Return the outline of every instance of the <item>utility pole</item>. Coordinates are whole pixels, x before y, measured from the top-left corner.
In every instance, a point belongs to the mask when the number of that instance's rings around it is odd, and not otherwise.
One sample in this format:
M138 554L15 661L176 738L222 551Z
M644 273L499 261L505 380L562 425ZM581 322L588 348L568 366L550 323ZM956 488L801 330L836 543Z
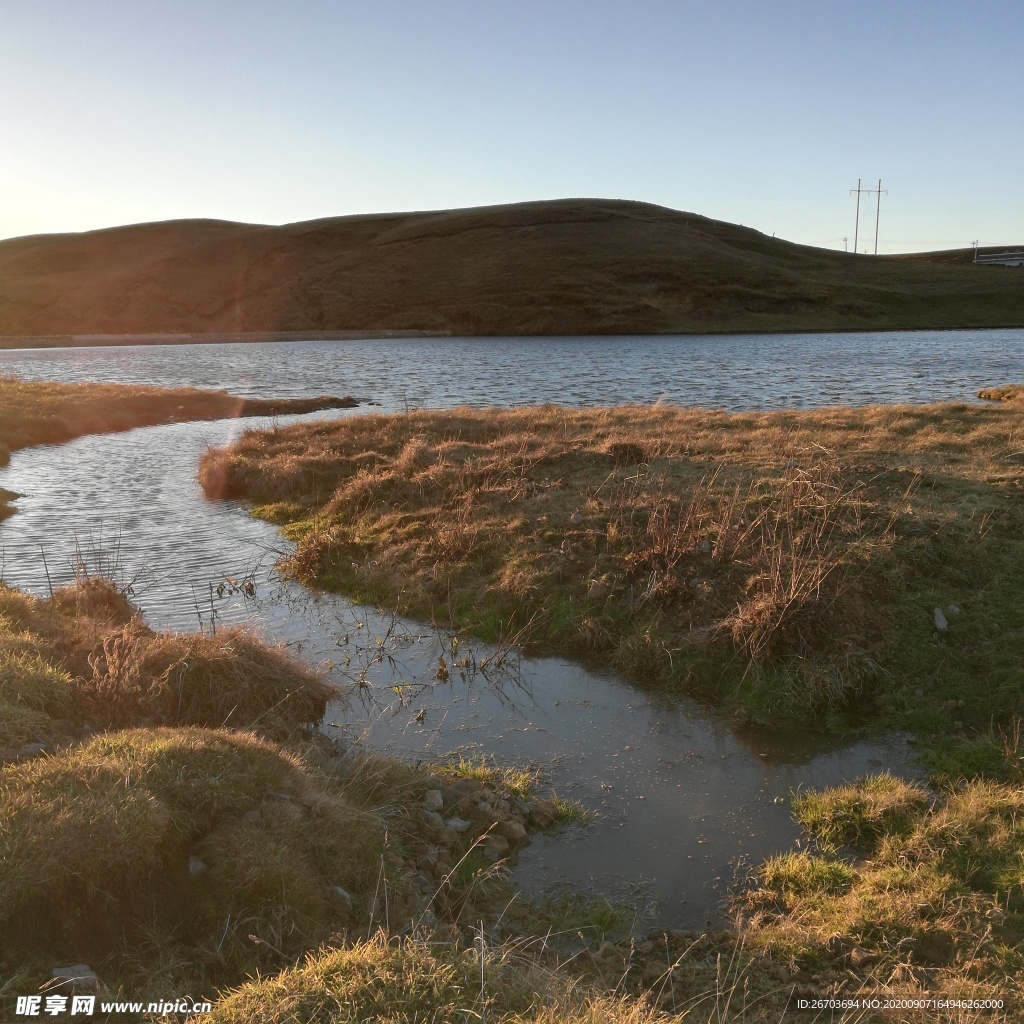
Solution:
M853 253L856 254L857 250L859 227L859 212L860 196L862 191L860 178L858 178L858 182L856 190L850 190L851 195L855 191L857 196L856 205L856 213L855 232Z
M879 179L877 189L875 190L877 194L876 211L876 227L875 240L874 255L877 255L878 251L879 217L880 217L880 200L883 190L887 195L887 190L882 189L882 184L881 179Z
M844 244L844 252L848 252L848 236L844 236L843 238Z

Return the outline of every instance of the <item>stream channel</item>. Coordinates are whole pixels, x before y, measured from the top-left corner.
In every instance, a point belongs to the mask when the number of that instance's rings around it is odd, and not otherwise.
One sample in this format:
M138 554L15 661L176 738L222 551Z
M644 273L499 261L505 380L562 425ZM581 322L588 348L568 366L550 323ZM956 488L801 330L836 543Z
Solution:
M512 879L528 894L555 893L564 885L626 903L649 921L670 927L701 928L723 920L723 900L743 867L795 846L800 834L790 817L789 799L794 789L826 786L884 769L910 778L920 773L905 735L853 739L739 729L687 700L663 697L560 658L511 658L505 668L434 678L439 654L450 656L451 637L426 626L308 590L274 572L288 544L271 525L250 518L241 503L206 501L195 479L197 461L206 446L224 444L248 426L267 426L267 418L151 427L19 451L0 475L0 486L19 493L18 513L0 525L0 578L37 595L73 578L76 564L132 587L133 599L155 629L185 630L245 622L325 671L347 694L330 706L322 728L417 761L452 753L541 768L547 786L596 813L591 822L537 837L519 855ZM351 393L389 412L407 408L547 402L587 405L659 399L735 409L885 401L971 400L981 386L1024 380L1024 331L915 334L643 339L464 339L171 346L1 352L0 371L30 378L227 387L238 394L286 397ZM489 657L489 647L462 637L459 652ZM230 583L253 583L252 596ZM361 415L367 407L328 415Z

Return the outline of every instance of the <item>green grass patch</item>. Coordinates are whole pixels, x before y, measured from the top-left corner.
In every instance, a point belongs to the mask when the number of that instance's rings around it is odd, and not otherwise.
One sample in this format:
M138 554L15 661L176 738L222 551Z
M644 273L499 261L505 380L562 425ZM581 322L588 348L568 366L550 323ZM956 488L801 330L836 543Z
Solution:
M1022 467L1011 457L1019 446L1024 407L1008 401L997 407L941 405L737 414L668 408L469 410L370 416L245 434L230 449L207 452L200 472L208 492L244 496L299 545L285 567L303 581L488 639L579 658L649 684L745 707L754 720L812 717L844 725L870 714L936 736L962 734L1023 714L1024 672L1018 652L1024 632L1024 515ZM935 609L941 609L947 628L936 628Z

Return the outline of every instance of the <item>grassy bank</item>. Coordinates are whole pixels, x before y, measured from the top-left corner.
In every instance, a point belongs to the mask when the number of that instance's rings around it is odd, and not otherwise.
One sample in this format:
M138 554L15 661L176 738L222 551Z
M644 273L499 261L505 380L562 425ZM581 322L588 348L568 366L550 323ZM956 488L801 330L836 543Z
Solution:
M12 452L32 445L61 443L86 434L126 431L135 427L191 420L206 420L261 415L269 416L311 412L323 409L352 407L358 404L351 398L324 397L312 399L253 399L234 396L224 391L83 383L71 384L22 380L10 377L0 377L0 467L6 465ZM0 520L14 511L9 503L17 496L0 487Z
M759 717L885 712L888 721L947 735L1021 713L1024 564L1024 522L1021 405L1007 401L997 406L942 405L738 414L674 408L468 410L372 416L244 434L230 449L207 452L199 473L208 495L243 496L299 544L286 567L303 581L491 638L515 636L532 649L571 654L655 686L684 688Z
M214 636L169 636L150 632L118 592L100 581L84 581L43 601L0 587L0 731L6 747L0 772L0 962L5 998L40 991L56 965L86 963L97 973L100 999L161 1000L172 994L214 1003L212 1020L233 1024L378 1020L388 1024L481 1018L506 1024L659 1024L670 1022L778 1021L796 997L869 995L1012 998L1020 971L1020 759L1017 745L1004 746L1005 780L948 788L939 802L923 789L884 779L800 798L795 809L819 850L770 860L736 899L736 929L718 934L637 933L615 908L574 899L532 905L515 895L503 867L535 830L558 823L560 806L537 795L535 775L459 759L417 767L341 746L309 732L330 694L316 676L251 635L225 630ZM1005 1016L928 1010L883 1019L1001 1021ZM873 1019L859 1012L834 1019Z
M934 998L1000 1000L1019 1015L1024 973L1024 834L1018 821L1024 808L1024 777L1019 745L1006 751L1013 781L965 780L936 792L883 775L796 798L795 813L812 842L806 850L775 857L755 871L749 887L736 902L739 929L751 950L771 957L782 977L813 976L818 988L885 987L889 993L911 999L925 993Z
M559 823L560 805L535 795L535 776L458 760L421 768L342 747L312 732L333 692L287 654L238 629L213 635L168 635L151 632L117 591L103 581L85 580L42 601L0 586L0 929L0 968L4 993L39 991L55 965L85 962L96 971L107 996L147 1000L177 993L214 999L223 987L291 967L307 952L381 934L403 935L415 926L457 951L480 921L495 923L513 897L503 866L536 830Z

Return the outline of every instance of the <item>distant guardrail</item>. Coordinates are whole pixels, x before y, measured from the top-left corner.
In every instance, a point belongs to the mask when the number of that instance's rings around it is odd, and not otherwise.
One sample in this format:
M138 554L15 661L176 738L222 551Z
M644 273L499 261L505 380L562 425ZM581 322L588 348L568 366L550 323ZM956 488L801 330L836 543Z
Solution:
M973 261L975 265L992 265L1015 266L1024 266L1024 252L1012 252L981 254L977 255Z

